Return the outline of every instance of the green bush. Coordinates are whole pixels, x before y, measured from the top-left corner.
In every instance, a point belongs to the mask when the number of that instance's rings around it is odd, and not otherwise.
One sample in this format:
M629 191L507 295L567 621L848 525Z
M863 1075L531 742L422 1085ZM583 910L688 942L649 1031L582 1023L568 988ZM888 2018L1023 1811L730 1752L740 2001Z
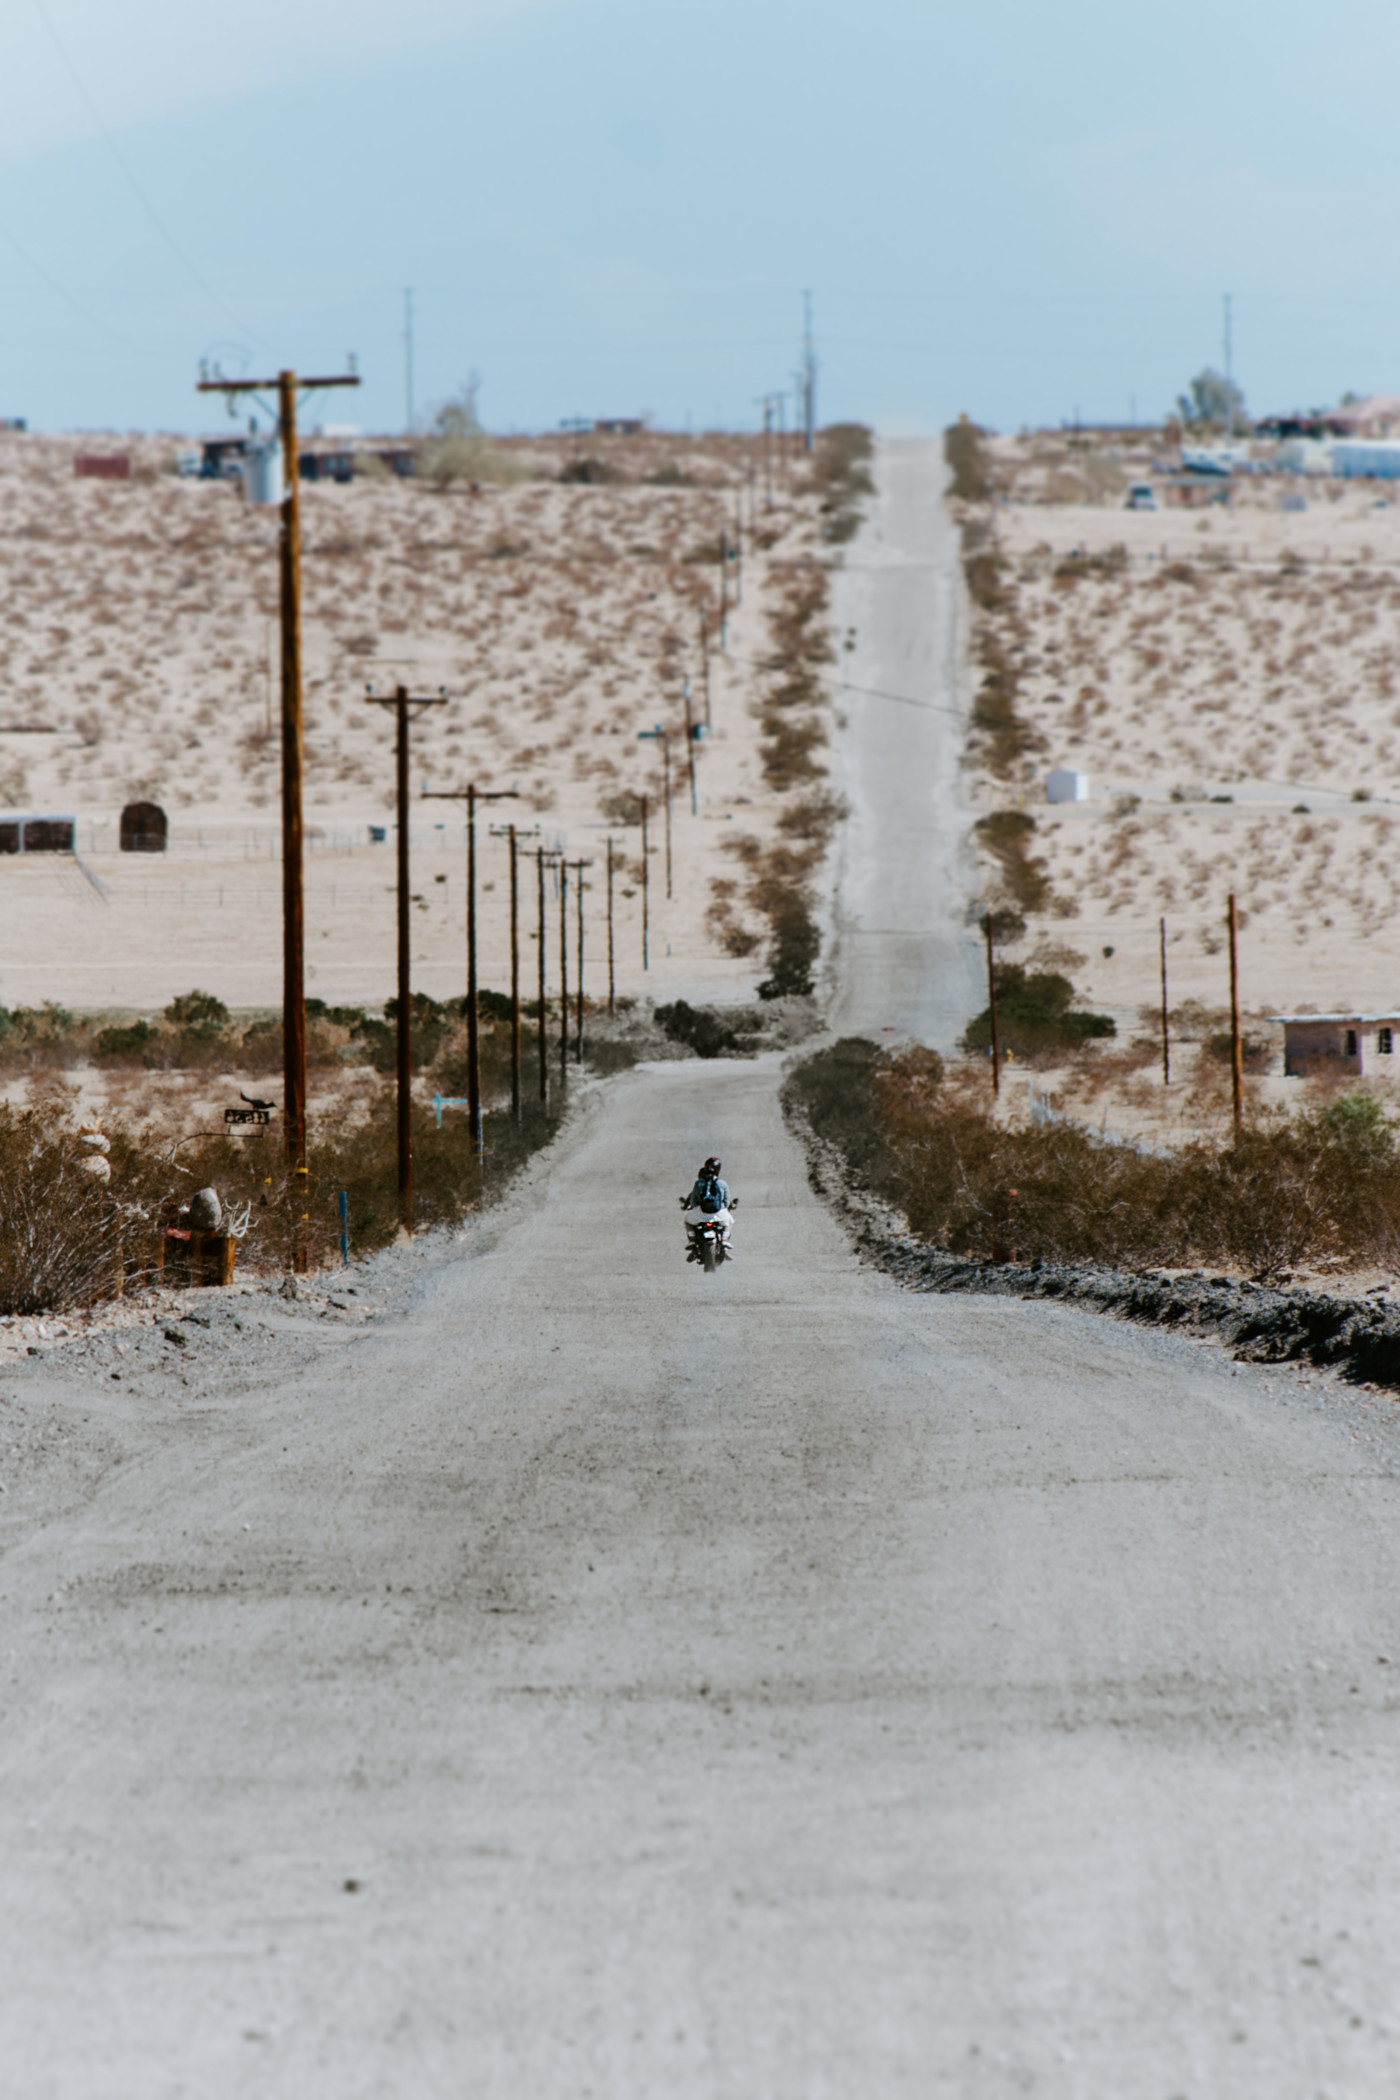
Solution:
M946 429L944 435L944 451L952 476L951 486L953 495L966 501L981 502L988 500L990 492L985 445L985 434L980 427L964 418Z
M996 967L998 1030L1002 1048L1027 1057L1040 1052L1077 1049L1088 1041L1116 1036L1116 1024L1110 1016L1073 1009L1075 990L1070 980L1056 972L1029 972L1023 965L1000 962ZM969 1055L982 1054L992 1045L990 1006L968 1023L959 1046Z
M556 477L560 483L572 485L611 485L619 483L623 478L620 472L609 463L590 456L570 460Z
M211 993L195 990L172 999L164 1010L164 1017L179 1034L211 1040L221 1036L227 1026L230 1014L224 1003Z
M160 1032L147 1020L139 1019L129 1024L110 1026L99 1031L94 1044L95 1058L101 1063L145 1063L162 1039Z
M684 999L671 1004L658 1006L655 1010L655 1019L670 1039L686 1043L700 1058L713 1058L734 1047L737 1040L733 1031L724 1027L710 1009L693 1009Z
M1346 1261L1400 1271L1400 1193L1395 1124L1369 1096L1355 1091L1311 1116L1249 1124L1218 1145L1202 1138L1173 1152L1104 1142L1092 1131L1070 1123L1022 1127L1004 1123L961 1087L944 1087L938 1060L919 1048L885 1054L860 1040L839 1043L796 1068L784 1089L785 1104L804 1108L815 1130L839 1148L854 1174L903 1208L915 1235L953 1252L1026 1261L1097 1261L1134 1268L1207 1264L1243 1271L1258 1282L1283 1282L1296 1268Z

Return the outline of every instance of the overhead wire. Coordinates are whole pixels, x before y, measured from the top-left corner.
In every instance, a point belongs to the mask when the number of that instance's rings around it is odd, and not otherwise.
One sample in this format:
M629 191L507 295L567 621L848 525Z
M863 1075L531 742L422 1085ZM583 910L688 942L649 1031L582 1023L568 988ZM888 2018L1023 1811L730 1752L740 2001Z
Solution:
M152 357L159 355L147 345L140 344L84 305L68 289L19 238L4 220L0 220L0 233L23 262L54 295L88 326L96 328L123 347L143 356Z
M233 311L209 282L169 228L121 150L41 0L32 0L32 4L66 71L114 161L150 221L172 254L208 299L243 333L247 332L245 321Z
M827 674L815 673L813 677L815 684L831 686L865 697L870 697L908 706L925 711L940 712L966 721L967 710L881 689L871 688ZM776 674L785 667L769 658L749 656L735 650L724 650L723 656Z

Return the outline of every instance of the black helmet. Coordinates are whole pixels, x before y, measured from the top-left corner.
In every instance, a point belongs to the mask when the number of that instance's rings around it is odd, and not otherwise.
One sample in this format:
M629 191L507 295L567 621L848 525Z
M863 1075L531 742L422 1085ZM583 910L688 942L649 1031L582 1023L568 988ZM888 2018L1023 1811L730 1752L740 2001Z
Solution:
M719 1174L721 1170L721 1163L718 1158L711 1156L704 1163L701 1172L709 1174Z

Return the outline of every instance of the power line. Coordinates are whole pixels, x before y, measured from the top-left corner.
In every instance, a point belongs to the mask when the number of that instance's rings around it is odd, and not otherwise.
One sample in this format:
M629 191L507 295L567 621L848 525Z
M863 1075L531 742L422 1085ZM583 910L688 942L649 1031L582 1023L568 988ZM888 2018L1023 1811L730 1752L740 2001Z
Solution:
M87 325L99 329L116 343L143 356L152 357L160 356L163 364L166 356L140 344L113 327L106 320L83 305L20 240L9 225L0 220L0 233L24 263L68 309Z
M171 252L201 290L242 332L246 332L243 320L231 310L204 277L164 221L117 144L76 67L66 46L48 15L41 0L31 1L63 65L114 160L147 216Z

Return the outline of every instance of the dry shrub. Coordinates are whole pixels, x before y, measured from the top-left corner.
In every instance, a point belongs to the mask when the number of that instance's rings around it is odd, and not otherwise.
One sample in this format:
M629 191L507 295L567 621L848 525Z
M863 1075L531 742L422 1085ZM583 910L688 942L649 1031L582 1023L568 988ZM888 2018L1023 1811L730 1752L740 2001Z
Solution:
M88 1304L154 1279L162 1232L196 1188L214 1186L227 1214L249 1213L242 1260L253 1267L289 1266L299 1238L315 1267L335 1257L340 1240L339 1194L346 1192L352 1249L363 1255L394 1237L398 1228L396 1090L367 1078L367 1090L354 1107L310 1119L306 1193L295 1189L280 1129L229 1131L219 1126L179 1138L153 1123L109 1126L109 1181L83 1170L84 1149L61 1097L23 1111L0 1105L0 1312L25 1314ZM456 1224L552 1135L557 1123L527 1097L518 1125L504 1108L485 1115L485 1169L480 1168L465 1112L448 1111L439 1129L431 1107L413 1103L415 1220L419 1227ZM509 1085L509 1035L503 1026L483 1028L483 1095L487 1101L504 1099ZM458 1092L455 1037L441 1055L441 1090Z
M1237 1270L1264 1284L1285 1280L1295 1269L1351 1262L1400 1268L1400 1161L1394 1125L1370 1098L1356 1093L1296 1120L1249 1123L1222 1145L1199 1141L1171 1153L1107 1142L1075 1124L1008 1127L922 1049L883 1053L864 1041L846 1041L820 1054L795 1072L784 1099L802 1105L818 1132L840 1147L856 1177L902 1206L915 1235L955 1253L1022 1260L1093 1261L1133 1268L1203 1264Z
M24 1111L0 1105L0 1313L19 1314L67 1310L113 1294L120 1285L124 1257L135 1275L152 1263L159 1211L171 1178L120 1134L111 1139L111 1183L96 1178L85 1168L83 1150L61 1103L48 1102Z
M944 431L944 451L952 476L951 489L954 496L970 502L985 502L991 494L984 431L964 417Z
M980 843L999 863L1007 893L1023 910L1036 911L1044 908L1049 897L1050 885L1043 860L1030 856L1029 847L1036 830L1035 818L1022 810L1005 810L992 813L978 820L974 827Z
M868 426L853 423L828 426L819 433L813 467L813 482L823 498L820 508L825 521L824 536L829 543L842 544L853 537L858 527L862 500L875 492L868 464L873 454L873 438Z

